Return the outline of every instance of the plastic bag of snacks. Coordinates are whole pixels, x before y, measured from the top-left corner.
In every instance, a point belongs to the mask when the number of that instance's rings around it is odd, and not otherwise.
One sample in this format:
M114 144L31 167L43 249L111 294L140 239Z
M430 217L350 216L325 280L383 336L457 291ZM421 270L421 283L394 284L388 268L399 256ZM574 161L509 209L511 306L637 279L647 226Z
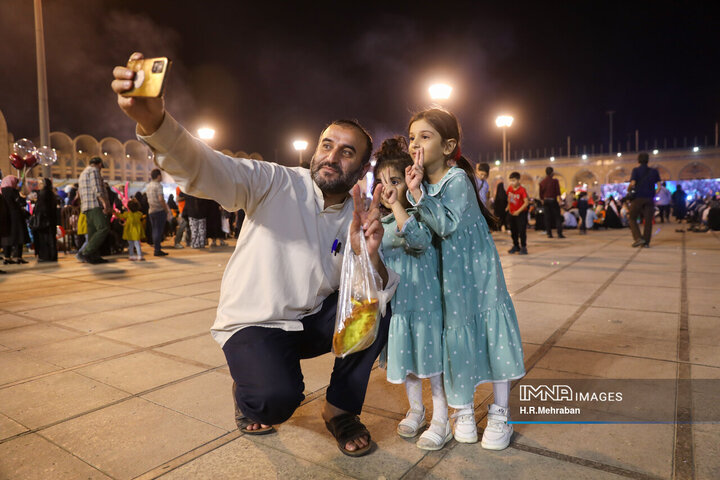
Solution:
M333 352L335 356L342 358L350 354L368 348L376 339L379 326L379 303L377 291L377 279L370 260L364 236L361 237L361 251L360 255L355 255L351 247L350 232L348 234L345 245L337 307L336 319L333 340Z

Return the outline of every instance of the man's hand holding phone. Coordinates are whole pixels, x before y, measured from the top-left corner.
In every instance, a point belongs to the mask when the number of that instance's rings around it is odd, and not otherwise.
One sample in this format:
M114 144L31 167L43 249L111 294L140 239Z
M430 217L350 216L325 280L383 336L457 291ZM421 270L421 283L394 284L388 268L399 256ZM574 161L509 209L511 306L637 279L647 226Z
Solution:
M113 90L117 95L118 104L125 114L138 124L138 133L142 135L149 135L155 132L161 124L164 118L165 113L163 97L128 96L128 93L136 90L136 72L127 66L116 66L113 70L114 79L111 84ZM144 58L142 53L136 52L131 55L128 65L131 67Z

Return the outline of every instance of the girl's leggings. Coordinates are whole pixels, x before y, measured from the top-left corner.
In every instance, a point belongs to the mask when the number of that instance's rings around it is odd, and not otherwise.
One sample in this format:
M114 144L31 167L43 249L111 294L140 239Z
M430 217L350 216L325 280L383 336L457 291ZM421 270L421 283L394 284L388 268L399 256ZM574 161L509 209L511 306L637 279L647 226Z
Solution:
M136 240L128 240L128 251L129 257L137 256L138 258L142 258L142 253L140 243L140 241Z

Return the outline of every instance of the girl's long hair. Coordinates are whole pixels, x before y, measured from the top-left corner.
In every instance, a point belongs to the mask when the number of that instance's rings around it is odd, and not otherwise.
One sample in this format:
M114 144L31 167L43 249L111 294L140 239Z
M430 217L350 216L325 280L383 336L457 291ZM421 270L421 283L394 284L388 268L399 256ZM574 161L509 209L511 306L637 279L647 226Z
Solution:
M477 202L484 217L490 228L497 228L499 220L484 204L481 200L476 187L474 171L469 161L462 154L456 159L457 155L460 150L461 134L461 129L457 118L450 112L441 108L433 107L414 114L410 120L408 126L408 131L412 124L419 120L425 120L433 126L440 135L443 141L454 139L456 140L456 147L445 159L446 164L449 160L454 159L457 166L464 170L473 188Z

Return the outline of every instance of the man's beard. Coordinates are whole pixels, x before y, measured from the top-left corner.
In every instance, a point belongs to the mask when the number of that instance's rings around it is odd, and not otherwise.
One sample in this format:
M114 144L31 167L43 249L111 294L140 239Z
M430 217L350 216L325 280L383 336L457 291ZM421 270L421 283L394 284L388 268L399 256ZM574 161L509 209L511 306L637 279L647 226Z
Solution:
M334 165L328 162L316 164L313 157L310 168L312 180L316 183L323 193L328 194L335 194L348 193L362 176L363 167L362 166L353 172L343 173L341 169ZM331 168L337 172L339 176L333 179L328 179L320 175L319 172L323 167L327 167Z

